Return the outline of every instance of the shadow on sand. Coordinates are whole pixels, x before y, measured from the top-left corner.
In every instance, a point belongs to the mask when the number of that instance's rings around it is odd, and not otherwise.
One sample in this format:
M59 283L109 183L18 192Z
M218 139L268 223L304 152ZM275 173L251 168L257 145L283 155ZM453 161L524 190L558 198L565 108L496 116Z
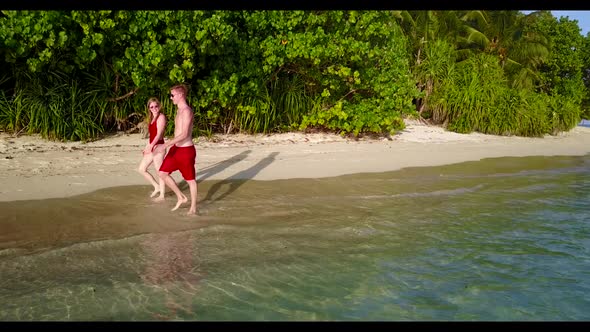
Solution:
M197 169L196 178L197 176L197 183L200 183L206 179L241 161L244 160L251 151L252 150L245 150L238 154L227 159L208 166L202 169ZM178 184L179 190L183 191L188 189L188 185L186 181L182 181Z
M220 172L230 166L244 160L251 151L252 150L246 150L230 158L208 166L202 169L198 170L197 177L197 182L201 182L206 179Z
M263 169L272 163L275 159L279 152L272 152L266 157L258 162L258 163L247 169L239 172L228 178L224 180L217 182L208 190L207 195L201 202L206 202L209 204L224 198L233 192L244 183L250 179L251 179ZM212 199L215 193L224 185L229 185L229 188L224 192L214 199Z

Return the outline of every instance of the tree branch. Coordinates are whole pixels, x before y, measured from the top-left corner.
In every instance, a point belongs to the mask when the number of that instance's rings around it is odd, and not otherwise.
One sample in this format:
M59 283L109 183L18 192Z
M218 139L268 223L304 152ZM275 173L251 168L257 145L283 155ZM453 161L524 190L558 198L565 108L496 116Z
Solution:
M139 89L140 88L136 88L134 89L128 93L122 96L114 98L110 98L106 100L108 101L119 101L127 98L131 96L136 93Z

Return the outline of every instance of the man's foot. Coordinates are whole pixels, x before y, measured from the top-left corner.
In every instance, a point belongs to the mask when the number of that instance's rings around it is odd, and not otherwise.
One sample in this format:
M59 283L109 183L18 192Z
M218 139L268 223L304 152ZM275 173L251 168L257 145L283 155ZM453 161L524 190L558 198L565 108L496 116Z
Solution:
M161 195L162 196L157 197L152 199L152 201L158 203L163 202L165 201L165 197Z
M173 211L174 211L178 209L182 204L187 202L188 201L187 197L183 195L177 202L176 206L170 210Z
M150 196L152 198L159 194L160 190L159 192L159 189L154 189L154 190Z
M197 215L196 208L191 208L187 213L188 216L192 216Z

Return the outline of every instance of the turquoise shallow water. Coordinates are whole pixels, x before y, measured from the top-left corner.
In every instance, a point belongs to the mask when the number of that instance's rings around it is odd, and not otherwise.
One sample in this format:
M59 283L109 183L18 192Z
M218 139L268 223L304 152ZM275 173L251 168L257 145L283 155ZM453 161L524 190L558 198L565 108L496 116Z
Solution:
M205 181L200 184L200 215L196 220L171 212L172 196L164 206L149 204L147 185L113 188L71 198L0 203L0 320L451 320L590 320L590 181L590 157L562 157L499 158L439 167L407 169L395 172L351 175L331 178L270 181Z

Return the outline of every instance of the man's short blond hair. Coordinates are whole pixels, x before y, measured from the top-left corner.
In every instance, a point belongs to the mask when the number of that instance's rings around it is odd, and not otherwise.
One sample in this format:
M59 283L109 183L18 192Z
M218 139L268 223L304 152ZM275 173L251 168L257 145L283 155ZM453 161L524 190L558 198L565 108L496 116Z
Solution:
M186 98L188 91L188 87L184 84L179 84L172 86L170 89L170 91L177 91L181 92Z

